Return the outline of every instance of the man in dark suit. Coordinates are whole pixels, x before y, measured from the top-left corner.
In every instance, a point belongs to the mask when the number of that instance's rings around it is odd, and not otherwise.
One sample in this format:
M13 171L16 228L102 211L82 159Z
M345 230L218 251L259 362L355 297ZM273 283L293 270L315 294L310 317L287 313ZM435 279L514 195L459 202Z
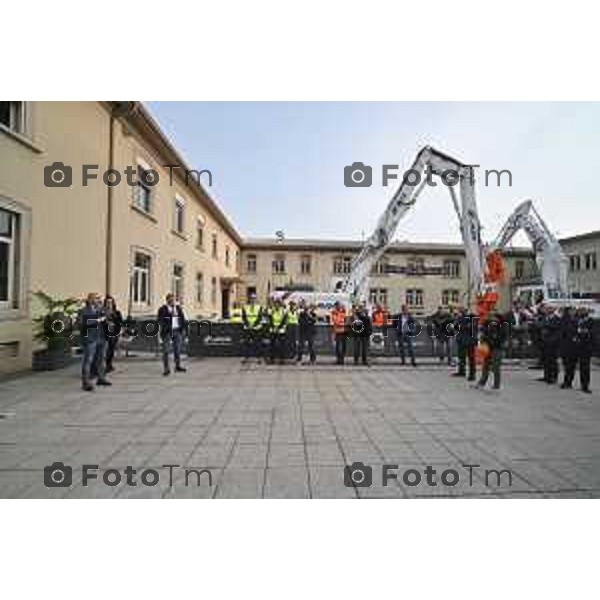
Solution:
M591 380L591 360L594 344L594 323L587 308L581 307L576 310L577 328L577 361L579 362L581 391L589 394L592 393L590 388Z
M368 366L369 341L372 334L372 321L365 304L361 302L352 315L351 331L352 329L354 357L354 364L359 364L359 356L362 360L362 364Z
M172 346L176 372L186 372L185 368L181 366L181 350L187 325L183 310L179 304L176 304L174 295L170 292L166 297L166 304L160 307L158 313L158 320L162 345L163 375L167 376L170 374L169 355Z
M401 310L397 317L397 321L396 325L397 331L398 348L402 364L403 366L405 363L405 345L413 367L417 366L416 363L414 349L414 337L418 334L416 321L408 309L407 305L402 305Z
M473 382L476 378L476 371L475 350L477 345L478 333L478 321L476 315L469 312L464 308L460 308L458 318L456 324L458 331L456 337L458 360L458 370L453 375L459 377L467 377L467 365L468 367L468 380Z
M554 384L558 381L559 371L558 358L561 340L561 320L553 306L547 306L541 332L544 351L544 374L541 380L549 384Z
M105 327L106 317L100 295L96 293L88 293L85 305L80 314L81 332L81 342L83 351L82 366L82 388L86 391L91 391L95 388L91 381L96 376L96 384L102 386L109 386L113 384L105 378L105 357L107 337ZM92 369L95 368L95 372L92 377Z

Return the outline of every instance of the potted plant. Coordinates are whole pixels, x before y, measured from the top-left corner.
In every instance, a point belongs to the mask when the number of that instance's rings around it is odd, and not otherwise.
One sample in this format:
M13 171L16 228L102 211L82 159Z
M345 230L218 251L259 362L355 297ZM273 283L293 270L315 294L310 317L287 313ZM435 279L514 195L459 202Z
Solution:
M61 299L52 297L44 292L38 291L32 295L38 300L42 308L39 315L33 319L34 333L34 340L45 344L45 348L34 351L32 368L37 371L55 370L67 366L71 361L71 349L76 338L75 320L81 303L78 299L72 298Z

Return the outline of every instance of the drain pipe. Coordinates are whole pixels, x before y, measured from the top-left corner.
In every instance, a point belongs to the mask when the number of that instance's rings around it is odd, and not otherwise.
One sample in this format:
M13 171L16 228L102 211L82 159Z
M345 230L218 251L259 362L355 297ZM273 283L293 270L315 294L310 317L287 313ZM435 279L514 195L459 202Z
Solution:
M113 196L114 198L113 186L107 186L107 209L105 251L105 295L111 295L112 271L113 228ZM119 118L132 113L137 108L137 102L129 101L116 101L110 103L109 131L108 164L109 171L114 168L115 159L114 155L115 137L115 126Z

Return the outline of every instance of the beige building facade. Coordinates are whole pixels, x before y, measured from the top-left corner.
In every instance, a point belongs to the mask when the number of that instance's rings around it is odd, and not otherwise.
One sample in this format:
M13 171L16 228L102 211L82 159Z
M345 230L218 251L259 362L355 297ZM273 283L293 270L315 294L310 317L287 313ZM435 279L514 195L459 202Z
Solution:
M571 293L575 296L593 298L600 301L600 230L561 239L560 244L569 259L569 285Z
M372 303L378 302L396 313L406 303L416 316L430 315L439 306L468 305L468 267L463 246L448 244L394 242L390 246L372 274L369 284L369 296ZM334 290L336 285L349 273L352 260L360 251L362 243L354 241L247 239L242 254L241 276L243 283L242 294L256 293L262 303L270 293L279 289L291 289ZM534 277L537 271L530 249L507 249L505 255L508 273L507 281L502 290L503 306L507 308L512 286Z
M0 102L0 373L30 368L33 347L31 317L37 310L30 293L41 290L53 296L83 298L90 290L113 295L124 314L155 315L167 292L174 291L191 317L214 317L227 312L235 296L242 239L230 221L201 186L206 173L192 173L146 110L140 103L66 102ZM106 186L102 175L110 168L121 173L120 185ZM83 182L83 165L93 165L86 172L97 177ZM135 185L128 185L125 173L128 167ZM47 186L49 175L60 185ZM158 174L158 181L152 180L152 169ZM170 169L163 165L178 165Z

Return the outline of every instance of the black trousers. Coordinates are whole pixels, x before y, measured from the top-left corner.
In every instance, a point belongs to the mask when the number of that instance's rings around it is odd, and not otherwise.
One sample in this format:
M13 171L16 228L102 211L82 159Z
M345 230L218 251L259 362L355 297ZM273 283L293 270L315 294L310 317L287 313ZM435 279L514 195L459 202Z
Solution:
M285 332L283 333L272 333L270 339L270 358L273 360L278 360L282 362L286 357L287 351L286 353L287 336Z
M556 383L559 374L558 355L558 351L556 347L550 344L545 344L544 353L544 379L550 383Z
M262 334L260 330L250 329L244 329L242 333L242 353L244 358L248 358L253 355L257 358L262 358L263 353L262 342Z
M363 364L367 364L368 353L369 345L369 337L357 337L359 336L353 338L354 354L354 362L356 365L359 361L359 355L361 358Z
M573 383L576 368L578 360L577 354L575 351L563 354L562 359L564 371L564 377L563 384L570 387Z
M580 385L582 389L589 389L591 380L591 354L578 352L574 352L562 357L565 371L564 378L564 384L570 387L573 383L577 366L579 366Z
M314 363L316 359L316 354L314 348L314 334L303 334L301 331L299 338L298 351L297 360L301 361L303 356L305 345L308 347L308 351L310 362Z
M343 364L346 352L346 337L345 333L335 333L335 344L336 364Z
M584 352L578 354L580 373L580 380L581 388L585 390L590 389L591 377L591 353Z
M458 359L458 374L464 377L467 373L467 364L468 366L468 380L473 381L476 377L475 345L458 343L457 349Z
M113 367L113 361L116 348L119 339L118 336L107 337L106 355L105 356L106 369L110 371Z

